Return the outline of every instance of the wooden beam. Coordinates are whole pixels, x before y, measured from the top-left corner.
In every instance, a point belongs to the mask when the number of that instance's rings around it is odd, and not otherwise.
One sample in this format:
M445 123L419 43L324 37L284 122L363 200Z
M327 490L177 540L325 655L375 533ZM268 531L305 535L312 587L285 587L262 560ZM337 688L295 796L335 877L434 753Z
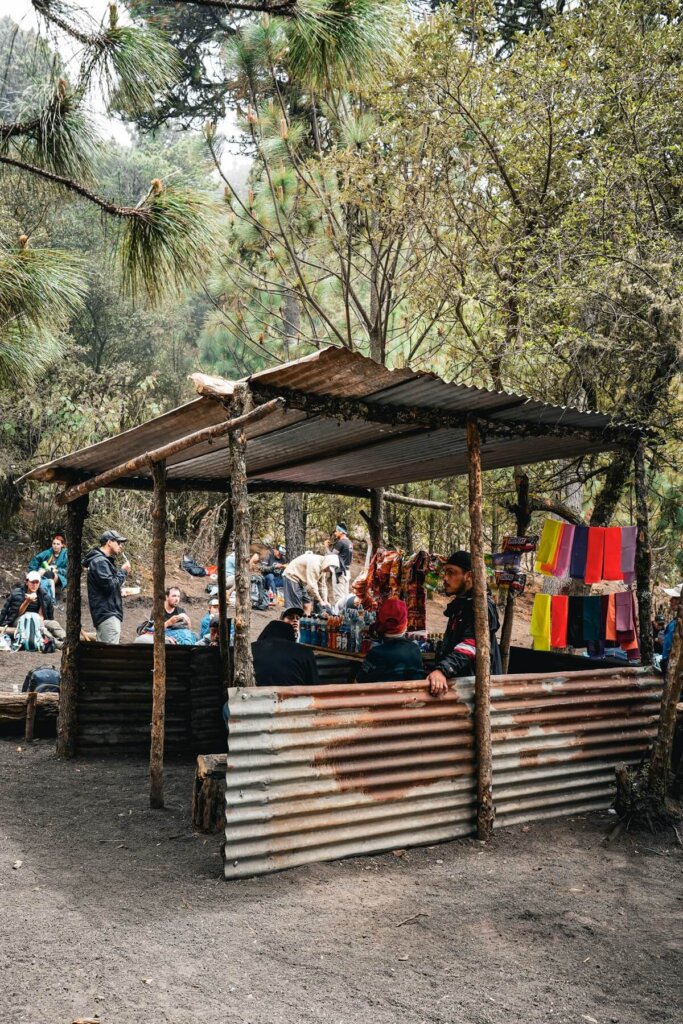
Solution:
M466 431L471 414L416 406L400 406L376 403L371 400L351 399L328 395L321 395L252 382L251 391L255 401L263 402L279 396L284 398L288 408L301 410L309 415L342 420L356 419L371 422L435 429L451 428ZM639 432L635 429L606 426L594 431L577 429L563 424L505 422L479 416L480 437L493 436L510 439L541 436L576 437L591 441L604 440L606 448L615 443L624 443ZM527 400L521 398L513 403L512 408L519 408Z
M153 579L153 610L154 632L153 659L153 690L150 756L150 808L164 808L163 781L166 684L165 619L164 614L165 592L166 503L166 463L162 461L152 463L151 469L154 483L154 494L152 511Z
M472 418L467 425L467 437L469 464L468 480L469 488L470 543L473 579L473 603L476 646L475 675L475 737L477 756L477 834L479 839L488 841L492 835L494 816L492 789L492 757L490 707L490 643L483 532L481 452L479 428L476 419Z
M219 612L219 646L225 696L227 700L227 690L231 684L231 678L228 611L226 579L226 561L230 541L233 531L234 520L232 503L228 501L226 523L220 538L218 548L218 590Z
M66 595L66 635L61 659L60 676L60 695L56 750L58 756L73 757L76 750L78 715L78 672L77 661L81 630L81 591L83 526L87 513L89 499L87 495L69 504L67 512L66 538L69 557L68 580Z
M417 498L412 496L385 490L383 496L384 501L397 504L442 511L450 511L455 507L449 503Z
M250 595L250 519L247 488L246 457L247 437L241 428L230 433L229 442L231 465L231 497L234 522L236 575L235 633L233 682L235 686L250 687L255 685L251 648L250 627L251 600ZM233 401L235 410L239 413L245 412L251 399L248 386L244 384L236 384Z
M120 478L125 477L169 458L184 450L233 432L249 424L262 419L284 407L284 400L280 398L274 399L242 415L192 433L159 448L146 452L78 484L72 486L56 498L58 505L66 504L94 490L112 483Z

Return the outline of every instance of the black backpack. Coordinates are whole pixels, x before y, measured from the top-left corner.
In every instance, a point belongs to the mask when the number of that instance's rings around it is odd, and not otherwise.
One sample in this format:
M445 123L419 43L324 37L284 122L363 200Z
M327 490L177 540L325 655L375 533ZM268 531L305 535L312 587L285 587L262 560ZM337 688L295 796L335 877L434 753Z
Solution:
M60 679L60 674L58 670L51 666L40 666L31 670L25 678L22 688L22 692L51 693L59 693Z
M180 568L195 577L203 577L207 575L207 572L205 568L197 563L195 559L190 556L183 554Z

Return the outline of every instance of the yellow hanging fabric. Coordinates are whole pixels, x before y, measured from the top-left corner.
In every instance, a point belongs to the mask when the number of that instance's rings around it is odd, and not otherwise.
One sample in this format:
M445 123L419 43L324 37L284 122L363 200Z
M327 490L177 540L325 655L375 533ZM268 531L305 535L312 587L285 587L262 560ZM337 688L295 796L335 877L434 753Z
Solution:
M535 594L531 622L531 632L533 639L534 650L550 650L551 626L551 594Z
M535 571L550 576L556 563L561 540L563 524L559 521L547 519L544 524L535 560Z

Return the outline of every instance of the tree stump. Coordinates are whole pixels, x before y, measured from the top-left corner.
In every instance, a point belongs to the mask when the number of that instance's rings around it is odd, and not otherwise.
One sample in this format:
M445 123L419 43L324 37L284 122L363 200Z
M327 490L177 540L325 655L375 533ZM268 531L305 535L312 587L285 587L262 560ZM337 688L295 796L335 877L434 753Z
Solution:
M198 755L194 783L192 806L192 816L193 828L198 831L210 834L221 832L225 829L225 779L227 767L227 754Z

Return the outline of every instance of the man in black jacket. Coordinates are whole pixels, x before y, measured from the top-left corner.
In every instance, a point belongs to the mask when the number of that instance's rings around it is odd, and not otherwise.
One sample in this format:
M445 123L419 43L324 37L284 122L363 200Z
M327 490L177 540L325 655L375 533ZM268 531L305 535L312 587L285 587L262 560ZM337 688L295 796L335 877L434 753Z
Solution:
M8 635L13 636L16 631L18 621L23 614L30 612L38 614L42 621L42 631L53 638L58 649L62 648L66 633L60 623L54 619L54 608L51 591L41 587L41 574L36 571L29 571L26 575L25 583L12 589L0 613L0 625Z
M427 679L431 696L441 696L448 691L448 680L455 677L474 675L476 650L472 585L472 569L470 552L458 551L450 556L444 567L444 592L453 598L444 612L448 619L448 625L445 633L441 658ZM491 674L501 674L500 652L495 634L500 624L496 609L491 598L487 594L491 667Z
M252 652L256 682L257 686L307 686L319 684L317 668L313 651L297 644L294 626L287 621L272 621L264 628L257 641L252 644Z
M130 570L130 565L126 558L120 569L116 569L115 560L127 539L114 530L108 530L100 537L100 547L91 549L82 561L87 570L88 597L91 616L96 629L97 641L109 644L119 644L123 615L121 589Z

